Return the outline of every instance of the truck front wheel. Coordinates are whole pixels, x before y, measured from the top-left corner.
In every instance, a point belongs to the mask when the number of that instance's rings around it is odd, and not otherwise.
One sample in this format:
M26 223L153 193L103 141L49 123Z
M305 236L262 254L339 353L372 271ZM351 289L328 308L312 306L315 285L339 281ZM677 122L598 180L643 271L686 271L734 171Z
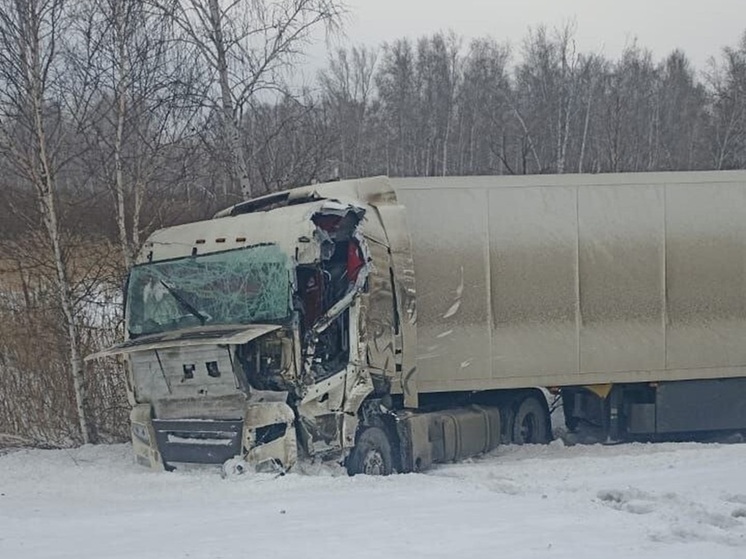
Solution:
M537 398L532 396L522 400L516 409L513 426L513 443L518 444L545 444L549 442L550 438L549 417L547 407L540 402Z
M360 474L375 475L389 475L393 473L393 458L390 440L384 430L378 427L368 427L358 435L357 442L346 462L347 470L350 475Z

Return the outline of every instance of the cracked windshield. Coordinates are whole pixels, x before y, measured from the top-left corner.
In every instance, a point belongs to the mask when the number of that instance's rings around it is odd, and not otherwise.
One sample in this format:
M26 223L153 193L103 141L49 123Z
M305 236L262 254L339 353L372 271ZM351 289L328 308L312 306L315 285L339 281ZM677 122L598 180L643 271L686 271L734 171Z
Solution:
M291 297L290 273L291 267L289 258L275 245L263 245L137 266L131 270L128 291L128 327L130 335L143 335L207 324L245 324L280 320L289 316Z

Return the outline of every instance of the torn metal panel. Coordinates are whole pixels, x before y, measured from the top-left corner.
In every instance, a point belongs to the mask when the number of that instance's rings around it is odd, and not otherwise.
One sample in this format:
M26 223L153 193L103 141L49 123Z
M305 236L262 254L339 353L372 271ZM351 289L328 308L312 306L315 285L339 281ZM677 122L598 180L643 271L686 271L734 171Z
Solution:
M368 368L361 368L351 375L346 386L344 406L344 411L348 414L356 414L362 404L374 391L374 386Z
M156 445L156 437L152 422L152 410L150 404L138 404L133 407L130 413L131 431L131 439L137 463L144 466L157 470L164 470L164 464Z
M342 443L345 448L350 448L354 446L357 429L360 422L360 411L363 404L369 396L374 393L375 389L370 367L365 363L368 342L365 333L365 324L368 317L364 307L365 297L360 297L352 310L350 322L350 335L352 340L357 340L357 343L353 344L350 351L350 367L345 386L344 412L342 427Z
M325 364L321 358L317 355L317 348L324 333L349 308L358 294L356 291L349 291L347 295L340 300L315 323L314 327L307 332L304 341L304 358L300 375L301 378L305 384L309 385L327 376Z
M345 370L323 381L310 386L299 403L299 408L310 411L314 409L324 413L331 411L337 411L341 410L345 391L345 382L349 371ZM312 412L303 415L312 415Z
M295 414L292 408L283 401L272 401L250 402L246 409L244 421L244 443L245 460L257 468L261 468L263 464L268 463L278 464L284 470L291 468L297 462L297 444L295 427Z
M308 388L306 394L297 406L299 417L299 426L305 448L309 455L323 454L341 450L342 444L341 431L342 417L342 408L345 396L345 384L347 377L347 369Z
M376 209L386 230L391 256L391 265L395 282L396 308L399 317L400 333L397 337L396 351L401 354L401 390L404 396L405 407L416 408L418 404L417 361L418 346L416 285L414 263L412 257L410 234L408 229L406 212L403 206L395 205L378 205Z
M337 325L341 319L349 331L349 314L345 314L354 301L364 290L370 270L370 258L366 243L357 230L360 219L364 214L364 210L358 206L330 201L325 201L310 218L317 224L316 238L321 246L322 261L318 264L325 280L325 299L328 298L330 290L342 294L322 315L313 321L313 325L304 334L304 359L301 374L306 383L313 383L322 374L315 365L325 368L319 361L317 349L323 335L333 325ZM347 247L347 260L332 262L340 247ZM309 291L307 287L306 292L306 301L310 302ZM324 306L331 302L324 300ZM308 314L308 304L305 312Z
M389 252L388 247L375 242L369 242L368 246L373 265L368 280L368 300L366 322L365 340L367 348L367 360L369 367L378 370L383 375L389 377L395 376L397 371L397 360L395 344L395 332L400 325L394 323L397 317L392 286L392 276L390 271Z
M340 217L344 217L350 214L354 214L358 222L365 212L364 207L357 203L344 203L334 199L324 199L319 205L315 212L316 215L332 215Z
M299 283L304 286L300 296L302 301L306 328L303 338L303 349L301 401L297 405L299 430L304 448L309 455L330 455L354 444L354 436L343 436L343 430L350 425L342 409L347 399L346 387L351 383L359 386L360 364L359 332L357 328L361 306L357 303L365 297L370 276L373 269L368 243L360 232L360 224L366 212L360 205L327 200L314 210L310 217L317 227L314 238L319 245L320 260L314 268L299 270ZM335 355L345 357L338 370ZM337 333L341 329L344 339L339 339ZM322 314L317 311L326 308Z

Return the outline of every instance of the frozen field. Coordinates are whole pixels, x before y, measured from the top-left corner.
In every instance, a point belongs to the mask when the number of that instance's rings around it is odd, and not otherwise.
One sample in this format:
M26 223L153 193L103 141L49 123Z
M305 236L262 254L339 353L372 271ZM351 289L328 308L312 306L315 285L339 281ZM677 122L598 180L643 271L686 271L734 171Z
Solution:
M277 478L266 474L223 479L215 469L156 474L133 465L129 445L86 447L70 451L18 451L0 456L0 558L290 558L529 558L533 557L600 558L746 558L746 445L676 444L565 447L557 441L550 446L506 447L484 458L436 468L424 474L397 475L388 478L348 477L339 468L307 466L304 471Z

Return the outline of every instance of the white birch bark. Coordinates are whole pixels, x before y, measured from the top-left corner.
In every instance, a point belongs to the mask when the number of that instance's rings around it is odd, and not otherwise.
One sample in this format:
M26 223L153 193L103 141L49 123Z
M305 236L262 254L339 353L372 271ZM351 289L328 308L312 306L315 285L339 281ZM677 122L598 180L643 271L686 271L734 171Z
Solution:
M24 0L0 4L0 47L3 51L0 61L4 86L2 107L9 108L13 118L29 135L24 137L13 137L14 128L2 130L3 136L11 145L11 156L16 167L20 169L34 188L44 228L51 250L55 273L55 284L59 304L64 318L69 355L69 364L82 443L90 443L90 430L86 410L86 394L83 363L79 344L73 288L66 261L58 210L55 158L50 148L46 107L50 75L57 60L57 45L60 21L64 4L63 0ZM0 126L6 126L9 115L3 113Z

